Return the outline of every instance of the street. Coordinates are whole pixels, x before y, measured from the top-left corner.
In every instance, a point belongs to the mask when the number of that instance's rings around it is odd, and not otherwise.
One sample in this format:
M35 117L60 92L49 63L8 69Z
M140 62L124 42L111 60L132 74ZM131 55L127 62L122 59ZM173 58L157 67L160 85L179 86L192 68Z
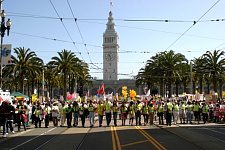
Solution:
M108 149L117 150L134 150L139 149L143 150L156 149L160 150L169 149L195 150L204 149L208 150L215 149L220 150L224 149L225 145L225 128L224 124L214 124L210 123L205 125L204 124L194 125L184 125L186 124L172 125L171 127L155 125L151 126L129 126L127 121L127 126L120 126L122 120L118 120L118 127L111 126L107 127L104 123L102 127L98 127L98 123L96 120L94 128L89 128L89 122L90 121L86 120L86 128L79 127L75 128L60 127L40 128L33 128L33 125L26 131L17 132L14 134L9 133L8 138L0 138L0 150L53 150L61 150L65 149L70 150L84 150L93 149L104 150Z

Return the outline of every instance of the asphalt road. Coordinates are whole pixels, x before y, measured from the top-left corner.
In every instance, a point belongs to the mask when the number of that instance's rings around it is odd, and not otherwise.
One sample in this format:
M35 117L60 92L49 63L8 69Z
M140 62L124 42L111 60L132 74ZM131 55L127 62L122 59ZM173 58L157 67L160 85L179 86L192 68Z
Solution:
M105 124L101 127L98 127L98 122L96 122L94 128L89 128L89 123L87 119L85 128L80 127L74 128L76 127L69 128L65 127L35 128L32 127L26 131L16 132L15 134L11 134L11 132L7 138L0 138L0 150L87 150L91 149L106 150L138 150L136 149L145 150L149 150L153 149L164 150L164 149L173 150L179 149L186 150L197 150L201 149L212 150L225 150L225 125L218 125L212 124L202 125L204 124L196 125L172 125L171 127L154 125L152 126L146 125L148 126L121 126L113 127L115 126L106 127ZM121 122L119 119L118 126Z

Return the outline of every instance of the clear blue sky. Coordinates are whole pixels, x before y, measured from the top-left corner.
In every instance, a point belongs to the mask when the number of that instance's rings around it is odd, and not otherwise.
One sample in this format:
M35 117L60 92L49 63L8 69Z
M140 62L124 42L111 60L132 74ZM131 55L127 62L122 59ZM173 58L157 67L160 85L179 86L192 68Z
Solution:
M119 36L120 53L119 54L119 74L129 74L127 75L119 75L119 78L131 78L131 75L136 75L140 68L144 67L146 61L152 56L159 52L172 49L177 53L183 53L189 60L200 56L207 51L218 49L225 50L225 20L222 21L221 19L225 19L225 1L221 0L209 11L208 11L218 0L112 0L114 6L110 8L110 0L18 0L3 0L3 8L7 14L6 18L11 18L12 26L10 37L4 37L4 43L11 44L13 48L18 47L22 47L29 48L33 51L47 63L52 57L57 55L57 52L63 49L72 50L81 59L88 63L95 63L99 68L103 68L102 51L102 37L105 30L109 11L112 10L113 16L115 20L116 30ZM184 22L141 22L123 21L126 19L142 19L170 20L186 21ZM90 66L90 72L92 76L102 80L102 71L91 65ZM70 8L67 1L69 1L71 7L75 18L77 18L77 26L74 19L65 19L68 18L73 18ZM51 19L59 16L63 18L62 22L58 19ZM177 39L189 28L191 29L187 32L178 40ZM199 19L201 20L192 27L193 21L197 21ZM210 21L208 20L220 19L220 21ZM73 42L77 43L74 46ZM63 25L65 25L67 32ZM50 39L57 39L56 41Z

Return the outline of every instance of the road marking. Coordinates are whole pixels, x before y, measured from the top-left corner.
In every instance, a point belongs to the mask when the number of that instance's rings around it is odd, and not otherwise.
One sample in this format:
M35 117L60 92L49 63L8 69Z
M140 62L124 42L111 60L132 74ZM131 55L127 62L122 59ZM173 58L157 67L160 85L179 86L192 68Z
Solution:
M114 128L114 131L116 139L118 150L121 150L121 146L118 135L116 129L116 127L112 127Z
M121 150L121 146L118 135L116 129L116 127L111 127L112 140L113 146L113 150L118 150L116 149Z
M10 138L20 136L28 132L32 131L32 129L27 130L22 132L12 134L7 137L9 138L4 138L0 139L0 143L5 141L9 139Z
M128 144L122 145L120 146L125 147L130 146L143 143L148 142L148 140L142 140L144 141L133 142Z
M206 128L201 128L204 129L217 133L225 135L225 133L220 132L212 129Z
M145 131L138 126L135 126L136 130L137 128L138 130L142 135L146 137L147 140L148 138L148 141L154 145L156 149L161 150L165 150L167 149L163 146L151 136Z
M54 130L55 129L57 128L55 127L37 136L35 136L35 137L28 140L10 149L11 150L13 150L31 141L45 134Z
M112 138L113 150L116 150L116 145L114 131L112 126L111 125L111 130Z

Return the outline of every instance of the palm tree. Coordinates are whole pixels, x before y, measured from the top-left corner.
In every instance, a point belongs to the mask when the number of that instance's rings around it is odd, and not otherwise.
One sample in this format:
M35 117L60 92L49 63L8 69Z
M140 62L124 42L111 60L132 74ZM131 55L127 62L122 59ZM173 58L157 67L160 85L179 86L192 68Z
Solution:
M52 66L55 68L55 72L58 73L62 73L63 75L63 95L65 100L66 98L66 93L68 89L67 82L68 84L69 75L73 74L73 75L77 76L76 77L81 75L82 77L86 77L86 73L87 75L88 73L87 65L83 65L86 64L82 62L74 53L69 50L65 50L65 49L60 52L56 53L58 54L58 56L52 57L50 62L47 64Z
M174 77L177 73L177 64L179 64L183 62L183 61L187 62L187 60L183 54L179 53L175 54L174 51L170 50L169 52L165 51L166 52L161 52L160 55L159 60L160 64L163 68L165 72L165 75L167 78L168 93L168 97L171 97L172 95L171 91L172 89L172 84L174 81Z
M221 72L223 72L225 64L224 51L216 50L212 51L214 52L207 51L203 56L206 61L205 68L207 70L209 70L209 74L210 73L213 85L213 88L214 92L217 92L217 86L218 82L217 82L220 76Z
M13 76L14 78L13 77L14 84L18 84L19 86L19 91L22 92L23 92L24 84L24 80L25 78L29 80L33 79L36 75L38 75L40 70L43 63L43 60L38 57L37 56L34 51L31 51L28 47L27 49L23 47L17 47L19 48L14 48L14 53L15 51L16 56L11 55L12 63L8 65L4 68L5 74L5 76ZM16 87L17 89L17 86Z

